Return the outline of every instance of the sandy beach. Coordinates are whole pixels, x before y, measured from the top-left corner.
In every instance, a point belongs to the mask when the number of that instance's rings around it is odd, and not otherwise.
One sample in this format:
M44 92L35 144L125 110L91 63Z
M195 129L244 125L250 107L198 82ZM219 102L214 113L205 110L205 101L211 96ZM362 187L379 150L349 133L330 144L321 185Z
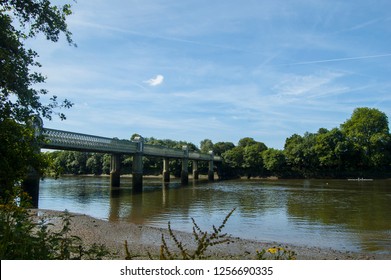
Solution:
M125 241L127 241L130 254L136 259L149 259L148 252L156 259L158 259L163 235L169 247L172 252L179 252L171 239L167 228L156 228L124 222L111 222L94 218L83 214L71 213L72 217L72 221L71 226L72 234L80 237L86 246L93 244L104 244L112 254L110 259L125 259ZM231 259L246 260L255 259L257 250L267 249L274 246L281 247L296 253L296 258L300 260L321 260L374 259L382 259L391 260L391 254L363 254L355 252L347 252L326 248L299 246L292 244L287 244L264 242L243 239L229 235L229 243L209 247L206 253L209 259ZM38 209L40 210L31 210L31 214L38 219L42 217L48 222L52 224L51 231L58 231L61 227L62 220L60 216L64 213L62 212ZM190 233L174 231L175 235L185 246L189 250L195 247L194 236Z

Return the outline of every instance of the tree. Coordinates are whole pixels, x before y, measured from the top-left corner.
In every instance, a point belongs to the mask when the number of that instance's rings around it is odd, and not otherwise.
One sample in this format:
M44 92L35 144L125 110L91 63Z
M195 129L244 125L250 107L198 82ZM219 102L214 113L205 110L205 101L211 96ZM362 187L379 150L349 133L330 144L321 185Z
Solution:
M318 159L315 150L316 138L316 134L306 132L303 137L297 134L292 135L291 137L286 139L284 150L285 155L288 163L294 172L299 172L299 174L305 177L310 177L317 173L319 165Z
M0 57L1 61L0 70L0 84L1 90L0 121L9 118L22 122L27 122L33 114L34 114L50 119L54 113L55 108L62 107L68 108L73 105L67 100L60 104L57 100L57 96L52 96L50 105L45 105L40 102L40 96L47 94L47 90L43 89L36 89L36 85L44 82L46 78L40 73L30 70L42 66L36 60L38 54L34 51L25 47L25 41L30 38L34 37L39 33L43 33L49 41L57 42L61 33L64 33L69 44L73 44L65 19L71 14L70 5L68 4L61 7L54 6L47 0L1 0L0 5ZM65 119L65 114L57 113L61 119Z
M38 54L25 46L25 41L42 33L50 41L57 42L61 34L65 34L66 39L69 44L74 45L66 23L66 17L71 14L71 6L67 4L60 7L54 6L47 0L0 0L0 131L0 148L2 165L0 169L1 188L10 189L15 183L23 178L30 165L35 165L34 168L41 168L44 160L37 158L35 145L36 137L31 121L33 114L50 120L53 114L58 115L61 119L65 119L65 115L56 109L72 107L72 103L66 99L62 102L58 101L56 96L51 97L51 103L46 105L41 102L40 97L48 93L46 89L38 89L37 85L43 83L46 78L40 73L33 71L41 66L37 60ZM20 159L15 165L15 159Z
M241 169L243 166L244 161L243 157L244 153L244 148L242 147L237 146L227 151L222 155L224 162L234 169Z
M98 175L102 174L103 158L103 154L99 153L94 153L90 154L86 161L86 165L87 173L92 173L90 174Z
M353 158L349 144L340 129L336 128L329 131L325 129L319 130L316 136L315 152L318 158L320 171L325 175L334 177L342 175L349 167Z
M225 152L229 150L234 148L236 146L231 142L217 142L213 147L214 154L220 156Z
M240 175L245 175L249 178L253 176L258 176L262 175L263 171L263 167L262 152L268 149L264 143L255 141L253 138L247 137L239 140L238 146L225 151L222 155L226 165L235 170ZM231 171L230 173L235 173Z
M209 153L209 151L212 151L214 146L212 141L209 139L205 139L200 142L200 151L203 153Z
M10 191L17 182L29 172L29 168L32 167L39 170L45 166L46 161L42 154L37 153L34 143L37 141L32 130L25 126L17 123L9 118L1 121L0 122L0 196L2 196L6 190Z
M239 144L247 143L244 147L243 161L244 160L243 166L244 170L246 173L248 178L252 177L253 176L262 176L263 174L263 163L262 152L268 149L267 148L267 147L264 143L255 141L251 138L243 138L246 139L252 139L249 141L239 141Z
M106 175L110 174L111 159L111 155L109 154L104 154L102 158L102 173L104 174L108 174Z
M269 174L280 177L281 177L285 176L287 172L287 165L285 156L283 151L271 148L268 149L262 152L262 156L264 168L271 173Z
M245 137L245 138L240 139L238 143L239 148L240 147L244 147L252 145L257 143L258 142L253 139L254 138L249 137Z
M350 119L341 125L341 130L349 142L350 142L357 157L357 168L362 170L371 169L383 169L390 160L390 136L387 115L377 109L363 107L365 108L356 108L353 113Z

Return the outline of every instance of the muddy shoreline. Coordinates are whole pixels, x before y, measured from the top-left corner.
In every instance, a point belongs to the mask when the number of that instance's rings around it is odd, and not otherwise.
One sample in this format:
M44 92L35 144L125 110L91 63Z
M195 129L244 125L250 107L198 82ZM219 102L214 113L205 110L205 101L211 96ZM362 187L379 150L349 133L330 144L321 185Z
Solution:
M113 222L97 219L83 214L71 213L72 217L71 228L72 234L80 237L85 245L98 244L104 244L112 254L110 259L125 259L125 240L128 244L128 248L134 259L149 259L148 252L156 259L158 259L163 235L169 247L172 252L179 252L171 239L167 228L156 228L142 225L138 225L127 222ZM328 248L300 246L292 244L286 244L248 240L232 236L229 236L229 243L210 247L207 251L208 258L219 260L225 259L248 260L255 259L257 250L267 249L274 246L281 247L296 253L296 258L300 260L341 260L362 259L366 260L377 259L391 260L391 254L365 254L353 252L340 251ZM53 225L50 229L57 232L61 227L61 216L64 212L49 210L36 209L31 211L31 215L37 219L44 217L45 220ZM196 246L192 234L184 232L174 231L176 237L190 250Z

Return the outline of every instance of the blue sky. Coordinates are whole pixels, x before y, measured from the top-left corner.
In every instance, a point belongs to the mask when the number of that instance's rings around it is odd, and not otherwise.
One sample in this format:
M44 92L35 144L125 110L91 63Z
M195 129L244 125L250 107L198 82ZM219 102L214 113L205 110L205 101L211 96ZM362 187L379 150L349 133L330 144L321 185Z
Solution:
M282 149L286 139L295 133L315 132L321 127L332 129L347 120L356 107L374 107L391 116L391 2L371 0L366 1L254 0L223 1L136 0L78 0L73 6L74 14L67 20L77 48L68 46L64 39L57 43L50 43L39 37L29 44L40 54L41 70L48 78L44 87L60 98L67 98L76 104L66 112L67 120L63 122L56 120L44 122L46 127L61 129L90 134L127 139L135 132L147 137L188 141L198 145L202 139L210 139L215 143L221 141L236 142L246 136L263 142L269 147Z

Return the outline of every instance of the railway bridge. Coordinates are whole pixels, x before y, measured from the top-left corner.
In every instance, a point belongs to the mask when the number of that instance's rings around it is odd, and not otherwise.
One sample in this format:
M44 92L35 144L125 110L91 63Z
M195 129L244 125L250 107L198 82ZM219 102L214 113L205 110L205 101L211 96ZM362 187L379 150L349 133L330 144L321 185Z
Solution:
M134 191L139 192L143 190L143 157L159 157L163 159L163 180L166 184L170 180L169 163L170 159L179 159L182 161L181 178L181 182L184 186L188 184L188 178L189 160L193 163L192 175L195 180L199 179L198 161L208 161L208 181L214 181L214 166L216 162L222 162L221 157L215 156L211 150L208 154L189 151L188 146L183 146L182 149L177 149L154 145L147 144L142 137L136 137L133 141L127 140L121 140L117 138L110 138L67 131L47 128L37 125L36 129L38 135L43 135L44 141L40 143L39 147L47 149L64 150L107 153L111 154L110 183L112 187L120 187L121 159L121 155L133 155L132 176L132 185ZM39 176L36 172L32 171L23 183L24 188L28 191L33 198L33 204L38 205L39 182L40 180Z

